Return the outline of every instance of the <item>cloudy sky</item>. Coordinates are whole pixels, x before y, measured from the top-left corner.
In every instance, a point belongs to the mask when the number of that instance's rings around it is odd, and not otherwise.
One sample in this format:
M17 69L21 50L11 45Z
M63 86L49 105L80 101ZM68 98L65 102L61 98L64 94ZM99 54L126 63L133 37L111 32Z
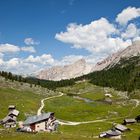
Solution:
M29 74L37 71L43 68L49 67L57 65L63 65L72 63L77 60L83 58L89 63L95 64L98 61L119 50L131 45L132 41L140 39L140 0L72 0L0 0L0 66L0 70L9 71L20 74Z

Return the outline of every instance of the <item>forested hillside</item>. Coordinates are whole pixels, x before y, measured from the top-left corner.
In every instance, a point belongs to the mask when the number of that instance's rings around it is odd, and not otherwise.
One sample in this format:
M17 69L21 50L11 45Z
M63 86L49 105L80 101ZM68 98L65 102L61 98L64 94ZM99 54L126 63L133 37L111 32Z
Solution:
M136 56L128 59L121 59L121 61L113 67L109 69L107 68L101 71L97 71L83 76L76 79L76 80L80 80L85 79L90 80L90 82L96 85L97 85L105 87L112 87L118 90L129 91L131 92L132 91L135 89L139 89L140 87L140 56Z
M12 81L17 81L21 83L21 84L24 83L29 83L31 88L34 84L35 86L38 85L42 87L54 90L58 87L62 87L67 86L74 85L75 82L74 79L64 80L59 81L55 81L43 80L32 77L22 77L21 75L17 75L13 74L10 72L0 71L0 76L5 77L5 81L6 80L10 79Z
M35 85L39 85L42 87L46 87L46 88L55 90L58 87L70 86L75 84L75 82L83 80L88 80L93 84L105 87L112 87L118 90L127 91L131 92L132 91L135 89L139 89L140 87L140 56L136 56L128 59L121 59L121 61L113 67L109 68L109 67L103 70L94 72L74 79L57 81L42 80L35 78L31 77L27 77L25 78L19 75L14 75L10 72L3 72L5 71L0 72L1 77L2 76L6 78L4 79L9 79L21 82L30 83L31 88L33 83Z

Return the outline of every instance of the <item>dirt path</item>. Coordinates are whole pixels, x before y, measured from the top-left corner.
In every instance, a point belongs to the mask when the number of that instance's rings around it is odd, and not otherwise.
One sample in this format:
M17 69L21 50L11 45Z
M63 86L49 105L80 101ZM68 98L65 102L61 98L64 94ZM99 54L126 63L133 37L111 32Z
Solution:
M75 122L63 120L58 119L58 123L61 125L73 125L74 126L82 124L86 124L100 122L108 121L108 119L95 120L91 121L77 122ZM58 95L50 97L45 98L41 100L41 105L37 112L37 115L40 115L42 110L43 109L45 104L44 103L45 100L47 100L55 98L60 97L64 95L62 92L60 95ZM120 118L122 118L121 116ZM116 119L115 117L114 119ZM113 121L113 118L112 119Z
M58 123L61 125L72 125L76 126L74 125L87 124L91 123L100 122L107 121L107 119L103 119L101 120L96 120L92 121L78 122L74 122L61 120L58 120Z
M140 100L136 99L132 99L129 101L134 101L135 103L135 107L134 108L138 107L140 104Z
M60 97L64 95L62 92L60 95L58 95L50 97L45 98L41 100L41 105L37 112L37 115L40 115L42 110L44 107L44 101L47 100L55 98Z
M119 117L117 118L105 119L97 120L89 121L79 122L75 122L62 120L58 120L58 123L61 125L73 125L74 126L82 124L86 124L100 122L105 122L112 123L111 120L117 119L121 119L125 117Z

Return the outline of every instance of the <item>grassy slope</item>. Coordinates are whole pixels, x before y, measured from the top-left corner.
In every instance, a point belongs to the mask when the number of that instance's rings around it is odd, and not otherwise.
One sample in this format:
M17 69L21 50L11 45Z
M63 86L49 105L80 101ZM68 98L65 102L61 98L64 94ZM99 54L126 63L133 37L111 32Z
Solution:
M96 139L95 137L99 135L100 132L105 131L111 128L113 122L121 123L124 117L129 115L132 117L137 116L140 111L139 106L130 113L130 111L135 105L129 102L130 101L125 101L126 105L120 104L125 100L120 98L117 94L119 92L112 90L114 89L109 89L113 96L113 101L114 99L113 105L110 105L102 103L86 103L83 101L78 100L66 95L62 97L46 101L44 111L52 111L56 113L56 117L60 119L75 121L85 121L98 119L109 118L107 122L88 124L84 124L76 126L60 126L58 132L53 134L43 133L34 134L18 133L13 130L8 130L0 131L0 139L5 140L45 140L43 139L52 140L85 140ZM0 98L0 110L4 110L0 112L0 117L3 117L7 112L7 106L10 104L16 104L18 109L21 111L20 119L23 119L25 117L24 113L35 114L43 96L41 95L37 95L31 92L27 91L23 91L23 92L13 89L0 88L0 94L2 98ZM88 83L80 83L75 85L71 87L57 89L60 91L64 91L67 95L67 93L77 94L78 93L83 93L79 96L97 100L104 98L104 92L103 88L92 85ZM135 125L128 126L134 130L131 133L127 132L123 134L123 139L130 140L137 140L140 134L139 135L140 123ZM118 115L111 114L107 111L114 112L112 111L118 112ZM109 119L115 118L112 120ZM121 119L118 117L122 117Z
M44 110L49 111L54 111L59 119L62 119L72 121L84 121L100 119L108 118L108 122L99 123L87 124L76 126L64 126L60 127L60 131L61 131L65 134L72 135L73 137L72 138L78 136L76 135L81 135L81 137L88 137L88 138L96 136L101 132L105 131L112 127L113 122L114 123L122 123L124 118L132 118L137 116L140 112L140 104L139 106L135 108L135 102L132 103L129 99L125 99L121 96L118 94L125 94L122 92L116 91L112 89L108 88L107 87L108 92L112 94L113 95L112 100L113 100L113 104L111 105L103 103L93 102L95 103L86 103L83 101L79 101L81 100L74 99L70 96L64 96L60 98L50 100L45 103L46 105ZM103 88L96 86L92 85L87 82L88 83L80 83L75 85L71 87L64 88L60 88L59 90L64 92L67 94L72 94L83 93L77 96L79 96L87 98L94 100L103 100L104 98L104 92ZM137 140L140 135L139 131L140 127L140 124L137 124L133 125L127 126L132 129L132 132L128 132L123 134L123 139L132 140ZM117 112L119 114L113 114L113 112Z
M25 113L30 114L36 114L37 109L39 108L40 102L40 101L43 97L40 95L38 95L28 91L19 91L14 89L6 88L8 89L4 88L0 88L0 111L1 109L0 114L0 118L3 118L8 112L8 106L12 104L12 105L16 105L17 108L20 112L19 119L25 119Z

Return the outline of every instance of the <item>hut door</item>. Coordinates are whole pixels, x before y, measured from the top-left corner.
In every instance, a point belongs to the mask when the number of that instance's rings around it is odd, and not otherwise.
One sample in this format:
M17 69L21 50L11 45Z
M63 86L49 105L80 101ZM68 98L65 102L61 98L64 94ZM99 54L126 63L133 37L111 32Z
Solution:
M35 124L31 124L30 126L31 130L35 131Z

